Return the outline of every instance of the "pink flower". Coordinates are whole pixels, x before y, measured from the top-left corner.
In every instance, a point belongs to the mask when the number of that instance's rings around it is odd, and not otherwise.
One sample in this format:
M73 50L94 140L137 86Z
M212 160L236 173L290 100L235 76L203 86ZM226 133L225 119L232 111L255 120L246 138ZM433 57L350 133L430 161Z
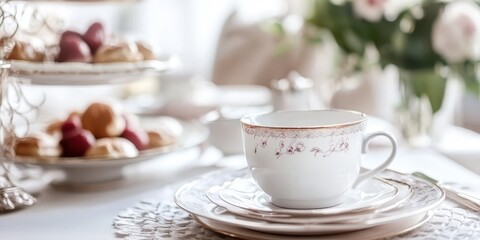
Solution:
M297 143L295 151L297 152L301 152L305 150L306 147L304 143L302 142L298 142L300 143Z
M281 153L279 149L276 149L275 152L275 156L276 154L277 158L281 155Z
M294 154L295 150L293 146L290 146L287 151L287 154L290 155Z
M459 63L468 60L476 61L480 59L480 7L472 1L453 1L446 6L443 13L440 14L433 26L432 35L432 41L433 49L449 63Z
M267 140L263 141L262 139L261 143L261 147L263 148L267 147Z
M353 3L353 9L355 14L359 17L371 22L377 22L381 20L384 15L385 11L385 8L387 0L353 0L352 5Z
M378 22L384 17L390 20L394 20L398 17L399 13L406 9L408 9L421 4L421 0L352 0L353 8L354 11L357 16L371 22Z

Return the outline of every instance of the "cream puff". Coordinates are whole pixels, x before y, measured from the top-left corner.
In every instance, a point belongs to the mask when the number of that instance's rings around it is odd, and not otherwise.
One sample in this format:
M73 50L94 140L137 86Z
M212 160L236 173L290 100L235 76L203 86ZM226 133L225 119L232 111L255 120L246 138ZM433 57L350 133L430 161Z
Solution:
M15 153L18 156L43 157L57 157L61 155L61 149L59 145L57 140L51 136L43 133L36 133L25 137L16 139L14 147Z
M134 157L138 156L138 151L134 145L129 141L125 139L121 138L102 138L97 141L93 146L88 149L85 155L87 157L98 157L119 158Z
M105 103L91 103L83 113L81 117L81 121L84 129L91 131L93 135L97 138L113 137L117 137L121 135L125 129L126 125L126 121L122 114L121 108L118 106Z
M103 45L98 48L93 57L92 63L103 63L124 62L133 62L142 60L143 58L142 54L139 51L136 44L128 42L123 42L125 43L121 43L114 45Z

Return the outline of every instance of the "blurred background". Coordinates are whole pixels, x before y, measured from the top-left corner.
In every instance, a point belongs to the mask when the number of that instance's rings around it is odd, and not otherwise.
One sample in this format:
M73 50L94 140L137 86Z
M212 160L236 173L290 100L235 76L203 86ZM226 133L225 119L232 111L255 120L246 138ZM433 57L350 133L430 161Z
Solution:
M477 63L480 57L480 9L477 1L426 1L414 0L402 1L372 0L336 1L252 0L207 0L199 1L143 0L139 1L107 1L103 3L87 4L75 1L67 4L38 3L38 7L48 15L54 15L64 19L66 29L82 31L92 22L101 21L110 33L127 38L148 42L159 55L177 55L183 64L176 71L159 79L146 79L126 85L67 88L57 87L32 87L36 93L39 88L49 96L43 110L49 116L62 112L59 108L79 108L91 99L114 97L122 100L131 111L140 114L167 114L182 118L200 118L210 111L224 107L240 106L245 108L234 115L263 110L269 104L275 109L340 108L365 112L394 126L407 142L423 145L423 137L441 136L446 126L452 124L480 132L480 110ZM66 96L70 97L69 105L50 107Z

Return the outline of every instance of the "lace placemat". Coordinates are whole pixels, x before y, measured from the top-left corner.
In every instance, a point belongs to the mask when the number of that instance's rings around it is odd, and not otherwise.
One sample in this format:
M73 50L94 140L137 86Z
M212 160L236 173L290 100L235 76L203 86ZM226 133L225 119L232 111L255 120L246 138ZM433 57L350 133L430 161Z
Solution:
M117 237L122 239L131 240L140 240L147 239L151 240L164 239L209 240L228 239L232 238L215 233L203 227L199 224L186 212L176 206L172 199L173 194L180 185L175 185L163 188L157 198L144 200L120 213L114 220L113 225ZM446 200L440 207L432 218L425 224L419 228L403 235L391 238L393 240L404 240L408 239L417 240L443 240L450 239L455 240L480 239L480 213L471 211L458 206Z

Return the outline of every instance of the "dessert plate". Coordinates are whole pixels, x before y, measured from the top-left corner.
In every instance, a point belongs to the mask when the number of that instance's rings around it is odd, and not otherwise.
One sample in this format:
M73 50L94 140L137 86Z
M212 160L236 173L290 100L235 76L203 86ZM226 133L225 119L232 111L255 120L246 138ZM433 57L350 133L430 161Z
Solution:
M220 185L226 182L240 177L244 178L250 176L247 169L233 171L222 171L206 175L184 185L175 193L175 201L178 206L196 216L220 222L226 225L258 231L276 234L303 235L311 235L330 234L360 230L386 224L395 223L416 215L424 215L429 211L434 209L444 200L445 196L444 192L437 186L421 179L416 178L412 176L390 173L389 178L397 181L406 182L412 187L412 195L404 204L395 208L385 212L369 214L352 222L348 222L321 224L297 224L275 223L265 221L236 215L217 205L208 200L204 193L213 186Z
M340 214L326 215L293 216L288 214L266 213L255 212L241 208L223 201L219 196L219 192L222 187L216 186L209 189L206 194L208 199L215 204L226 209L231 213L249 218L257 219L272 222L296 224L302 223L305 224L329 223L347 221L355 221L355 219L362 219L375 212L384 212L399 206L407 200L411 194L411 186L402 182L391 181L390 183L398 189L398 194L396 194L394 198L382 204L376 208L368 211L356 212L349 212Z
M123 176L122 169L124 166L156 158L166 154L198 146L207 140L209 133L207 128L203 125L197 122L178 121L182 126L182 132L178 139L176 144L168 146L145 150L140 152L138 156L127 158L86 158L82 157L76 158L48 157L23 157L17 156L15 162L21 164L31 164L40 166L46 169L62 169L65 173L65 179L63 183L75 184L90 183L95 183L119 179Z
M278 235L255 231L231 226L218 221L208 219L202 217L194 216L195 220L205 227L213 231L229 236L241 239L272 240L349 240L353 239L358 240L384 239L408 232L421 226L429 220L433 215L433 211L429 211L429 212L416 215L409 217L397 222L383 225L363 230L352 232L343 233L331 235L300 236L284 235Z
M342 204L328 208L316 209L288 209L276 206L271 201L270 196L263 192L253 178L245 178L235 179L231 184L227 184L219 191L219 195L222 200L232 205L255 212L270 214L287 214L293 216L331 215L336 214L358 212L376 208L378 206L394 198L398 191L396 187L388 182L375 178L368 179L356 189L349 190L346 195Z
M180 64L179 58L175 56L165 56L155 60L134 62L102 63L97 64L70 62L71 63L46 62L41 63L25 61L15 60L10 61L11 75L19 78L21 82L38 85L88 85L107 84L127 82L133 80L146 76L159 74L177 68Z

